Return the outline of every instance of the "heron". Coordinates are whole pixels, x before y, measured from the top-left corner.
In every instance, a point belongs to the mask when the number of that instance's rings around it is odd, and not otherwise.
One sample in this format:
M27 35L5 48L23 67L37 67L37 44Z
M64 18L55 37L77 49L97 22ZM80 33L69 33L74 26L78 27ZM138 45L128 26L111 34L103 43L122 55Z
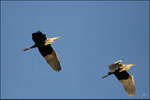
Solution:
M32 34L32 39L35 43L33 46L23 49L23 51L28 51L26 50L32 49L37 47L40 53L44 58L49 65L50 66L56 71L60 71L61 69L60 63L58 57L57 53L55 51L51 46L51 45L54 41L55 40L61 37L56 37L46 38L46 34L43 34L42 31L41 32L40 30Z
M101 78L105 78L110 75L114 74L116 77L122 84L124 88L124 89L129 96L135 96L136 93L135 88L135 84L133 75L129 74L126 70L132 69L131 68L131 66L135 66L137 64L125 64L127 65L123 64L122 65L122 60L119 60L115 62L109 66L109 71L111 72L107 72L109 73Z

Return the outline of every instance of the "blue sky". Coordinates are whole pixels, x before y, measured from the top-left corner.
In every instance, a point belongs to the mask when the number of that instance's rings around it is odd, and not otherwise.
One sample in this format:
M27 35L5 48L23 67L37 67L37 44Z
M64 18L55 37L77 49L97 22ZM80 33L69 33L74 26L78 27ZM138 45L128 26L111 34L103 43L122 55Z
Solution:
M17 98L25 99L73 99L121 99L149 99L149 1L105 1L107 2L101 1L48 1L2 1L1 4L1 99L19 99ZM59 72L55 72L46 62L39 52L37 48L24 52L22 50L27 47L31 46L35 43L32 40L32 33L38 30L42 30L48 37L61 36L52 46L58 54L62 70ZM121 59L124 64L137 64L128 71L130 74L134 75L136 91L136 96L132 97L129 97L124 90L121 83L113 75L105 79L100 78L108 73L108 66L112 63Z

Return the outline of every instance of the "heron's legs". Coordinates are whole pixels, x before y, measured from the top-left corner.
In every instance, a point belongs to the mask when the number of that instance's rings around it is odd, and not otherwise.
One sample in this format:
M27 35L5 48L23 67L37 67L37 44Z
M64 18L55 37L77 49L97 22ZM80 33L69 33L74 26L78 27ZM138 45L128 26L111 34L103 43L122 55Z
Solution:
M23 49L23 51L26 51L30 49L38 47L37 46L37 44L34 44L34 45L28 48Z
M106 75L101 78L105 78L110 75Z
M29 48L31 47L23 49L23 51L26 51L32 48Z
M115 72L107 72L109 73L101 78L105 78L110 75L114 73Z

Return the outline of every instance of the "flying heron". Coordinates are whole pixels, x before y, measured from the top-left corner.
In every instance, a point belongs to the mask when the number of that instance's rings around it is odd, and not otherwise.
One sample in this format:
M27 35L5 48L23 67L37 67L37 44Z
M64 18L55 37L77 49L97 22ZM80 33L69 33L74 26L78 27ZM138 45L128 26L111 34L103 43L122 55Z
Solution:
M130 74L125 71L128 70L132 67L130 66L134 66L137 64L128 64L126 65L121 63L122 61L123 60L118 60L120 61L117 61L110 65L109 68L110 72L107 72L109 73L101 78L104 78L110 75L114 74L117 78L122 84L126 92L129 96L135 96L135 92L136 94L135 90L135 86L134 79L133 75Z
M50 44L52 44L56 38L57 39L61 37L56 37L46 38L46 35L41 32L42 31L38 31L32 34L32 39L35 43L34 45L28 48L24 49L24 51L34 48L35 48L37 47L39 51L44 58L51 67L56 71L60 71L61 69L61 67L59 61L58 56L57 54L51 46Z

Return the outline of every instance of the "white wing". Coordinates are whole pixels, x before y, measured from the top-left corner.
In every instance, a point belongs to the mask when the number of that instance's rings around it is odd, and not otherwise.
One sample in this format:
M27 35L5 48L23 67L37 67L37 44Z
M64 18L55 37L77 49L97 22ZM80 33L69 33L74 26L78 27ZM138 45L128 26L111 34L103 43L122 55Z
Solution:
M121 63L123 61L121 60L117 60L119 61L114 62L114 64Z
M122 84L125 90L129 96L135 96L136 92L135 91L135 86L134 79L133 75L129 74L129 78L125 80L119 80Z
M44 58L51 67L56 71L60 71L61 69L58 57L57 53L53 50L52 54L45 56L44 57Z
M110 65L109 68L110 72L114 72L120 68L120 66L123 66L123 64L121 64L122 60L118 60L120 61L117 61Z

